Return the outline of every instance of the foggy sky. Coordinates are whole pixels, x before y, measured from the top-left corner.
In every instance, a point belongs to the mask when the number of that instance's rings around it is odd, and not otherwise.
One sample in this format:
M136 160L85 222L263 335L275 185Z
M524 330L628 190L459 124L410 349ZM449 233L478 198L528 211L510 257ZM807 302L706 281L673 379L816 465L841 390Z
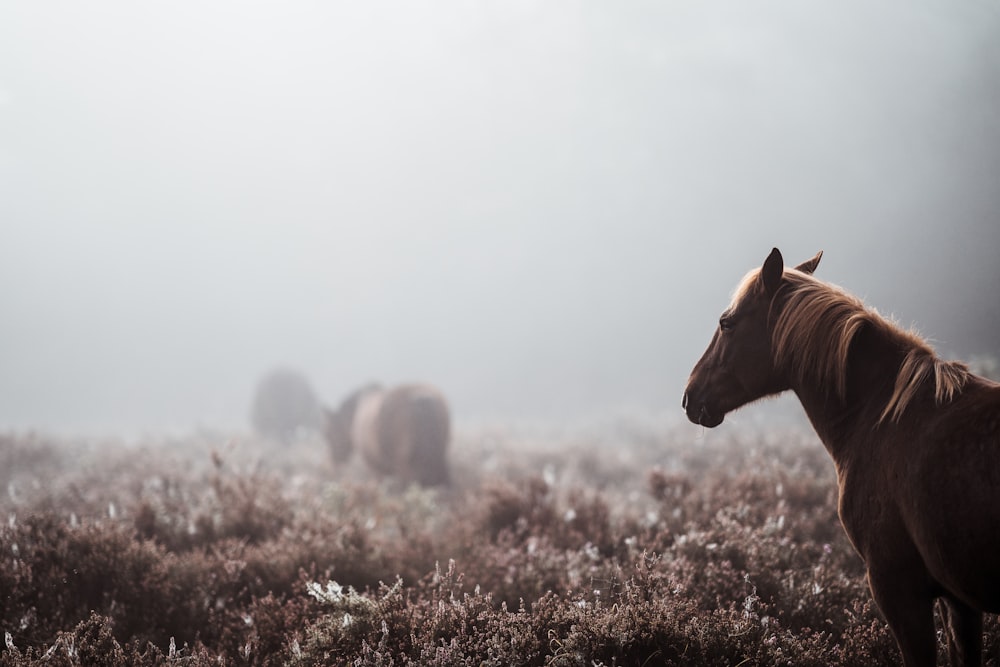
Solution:
M431 380L448 393L458 418L544 418L564 420L622 407L679 413L680 392L737 280L778 245L790 263L826 251L818 273L930 337L944 356L1000 352L1000 179L1000 4L992 0L647 2L445 0L433 2L15 2L0 9L0 430L114 431L245 425L255 381L279 364L302 370L329 404L365 381Z

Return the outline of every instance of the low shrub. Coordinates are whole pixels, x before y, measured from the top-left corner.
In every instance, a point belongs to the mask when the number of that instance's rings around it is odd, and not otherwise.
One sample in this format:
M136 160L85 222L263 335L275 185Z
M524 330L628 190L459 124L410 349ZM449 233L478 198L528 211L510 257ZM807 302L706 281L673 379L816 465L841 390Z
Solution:
M456 484L448 490L400 489L326 467L323 444L287 446L279 455L266 441L238 440L225 447L203 436L165 446L63 443L30 436L0 438L0 456L10 490L0 501L0 628L5 634L0 666L45 665L696 665L842 665L899 664L896 647L865 586L863 568L838 525L832 464L810 435L795 431L693 441L666 428L653 430L615 425L613 429L550 439L492 432L461 434L453 449ZM987 665L998 665L1000 638L995 618L986 625Z

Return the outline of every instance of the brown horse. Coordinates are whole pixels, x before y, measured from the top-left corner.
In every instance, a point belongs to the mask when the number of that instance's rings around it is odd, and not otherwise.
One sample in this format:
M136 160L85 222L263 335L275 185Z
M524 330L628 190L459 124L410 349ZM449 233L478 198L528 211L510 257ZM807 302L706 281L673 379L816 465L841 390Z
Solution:
M921 337L897 327L847 293L812 276L822 253L793 269L785 269L780 252L774 249L761 268L747 274L721 318L709 347L692 371L682 402L690 421L710 428L719 425L727 413L751 401L788 390L794 391L835 463L839 488L839 515L850 540L866 564L869 586L895 637L908 667L933 665L937 657L933 611L934 599L941 599L952 664L980 665L982 649L982 612L1000 613L1000 385L973 374L961 363L942 361Z
M335 462L346 462L354 450L359 450L367 463L378 474L392 477L405 484L415 482L425 486L443 485L449 481L446 453L450 439L450 415L446 401L438 390L425 385L411 384L384 389L376 385L365 386L347 397L336 411L326 409L324 431Z

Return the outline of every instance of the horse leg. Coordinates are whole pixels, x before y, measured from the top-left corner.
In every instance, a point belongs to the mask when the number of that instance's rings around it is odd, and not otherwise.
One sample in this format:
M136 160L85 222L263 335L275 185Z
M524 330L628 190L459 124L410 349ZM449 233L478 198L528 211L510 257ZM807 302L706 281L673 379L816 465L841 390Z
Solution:
M933 613L933 598L924 594L909 581L900 578L898 572L893 572L880 576L869 568L868 577L869 586L878 606L885 618L902 654L904 667L934 667L936 662L936 638Z
M951 667L980 667L982 660L982 613L955 599L946 597L941 599L941 608L947 636L950 661Z

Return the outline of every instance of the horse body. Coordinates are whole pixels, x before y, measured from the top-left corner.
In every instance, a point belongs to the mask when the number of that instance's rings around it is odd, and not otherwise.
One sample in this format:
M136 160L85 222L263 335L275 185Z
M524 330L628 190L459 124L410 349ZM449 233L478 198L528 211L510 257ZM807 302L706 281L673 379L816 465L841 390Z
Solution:
M439 391L427 385L409 384L386 389L376 386L364 387L348 397L337 411L326 411L326 436L336 461L345 461L354 450L358 450L368 465L378 474L393 477L404 483L415 482L425 486L445 484L449 481L446 454L450 439L450 414L445 400Z
M898 470L898 482L887 478L885 488L892 489L905 526L929 575L940 591L975 609L995 613L1000 612L1000 564L995 563L1000 553L1000 441L995 415L1000 415L1000 387L977 383L967 386L946 410L929 410L905 429L907 438L887 441L884 445L891 450L879 465L890 471Z
M758 398L792 389L836 464L839 489L839 515L849 537L866 564L871 590L898 642L907 666L934 665L936 651L932 611L935 598L944 601L953 664L980 665L982 612L1000 612L1000 385L970 373L962 364L939 360L921 338L888 322L839 289L811 278L820 256L787 271L776 249L761 269L746 276L706 352L691 373L683 403L691 421L711 427L720 424L727 412Z

